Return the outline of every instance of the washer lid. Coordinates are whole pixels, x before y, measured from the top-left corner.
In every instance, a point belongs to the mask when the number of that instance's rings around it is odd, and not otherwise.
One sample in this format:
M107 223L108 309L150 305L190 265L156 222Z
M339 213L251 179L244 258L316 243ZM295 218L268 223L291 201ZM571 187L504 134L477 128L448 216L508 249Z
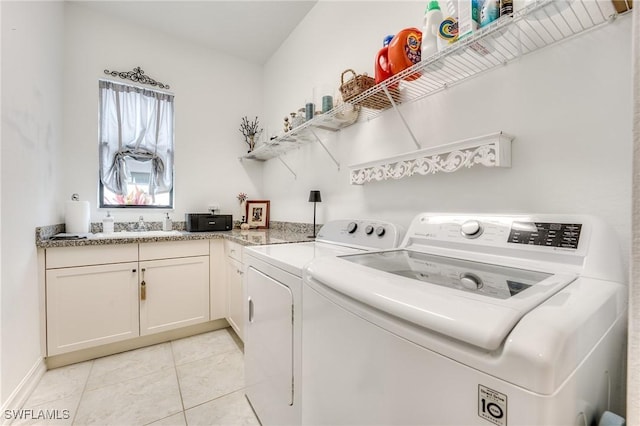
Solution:
M495 350L501 345L517 322L527 313L574 280L575 276L553 274L441 256L406 250L391 251L348 255L330 259L318 259L307 266L304 280L319 290L330 289L392 316L433 331L487 350Z

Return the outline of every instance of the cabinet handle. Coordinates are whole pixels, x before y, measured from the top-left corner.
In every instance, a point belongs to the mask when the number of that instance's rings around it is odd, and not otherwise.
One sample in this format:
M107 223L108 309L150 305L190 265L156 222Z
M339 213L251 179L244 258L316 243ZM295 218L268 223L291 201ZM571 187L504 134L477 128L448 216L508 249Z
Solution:
M253 323L254 311L254 305L253 301L250 296L248 299L249 307L249 317L248 319L250 323Z
M140 300L142 300L142 301L146 300L146 282L144 281L142 281L140 285Z
M138 270L134 268L133 270L132 268L132 273L134 273Z
M142 280L140 284L140 300L144 301L145 299L146 301L146 283L144 279L144 273L146 269L145 268L141 268L142 275L141 278Z
M239 275L243 275L244 272L242 270L238 269L237 268L237 272Z

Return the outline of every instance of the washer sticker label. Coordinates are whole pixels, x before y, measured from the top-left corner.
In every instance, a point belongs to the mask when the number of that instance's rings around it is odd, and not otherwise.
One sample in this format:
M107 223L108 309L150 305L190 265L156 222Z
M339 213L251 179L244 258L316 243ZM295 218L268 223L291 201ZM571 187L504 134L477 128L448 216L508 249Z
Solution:
M478 416L498 426L507 426L507 395L498 392L482 385L478 385Z

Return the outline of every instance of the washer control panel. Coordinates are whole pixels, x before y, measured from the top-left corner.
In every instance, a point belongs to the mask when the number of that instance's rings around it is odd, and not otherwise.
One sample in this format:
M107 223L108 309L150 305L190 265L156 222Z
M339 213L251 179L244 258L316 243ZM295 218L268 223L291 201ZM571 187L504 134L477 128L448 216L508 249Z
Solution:
M457 243L474 246L479 245L514 249L546 251L579 251L581 241L585 240L589 221L589 218L572 215L544 215L518 216L482 215L439 215L426 213L420 215L414 219L408 232L404 244L424 242L428 244Z
M368 220L338 220L329 222L322 227L317 236L317 241L341 244L366 248L377 249L389 249L397 247L401 241L402 237L402 231L400 227L392 223L384 221Z
M560 247L564 248L577 249L583 224L577 223L557 223L535 222L513 222L507 242L511 243L524 244L551 247Z

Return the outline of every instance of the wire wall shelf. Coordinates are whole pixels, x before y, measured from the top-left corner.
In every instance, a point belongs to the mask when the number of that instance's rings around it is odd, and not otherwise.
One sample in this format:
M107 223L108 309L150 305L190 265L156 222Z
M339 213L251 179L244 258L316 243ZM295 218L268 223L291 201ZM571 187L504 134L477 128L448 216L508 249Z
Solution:
M425 98L531 53L599 27L629 12L618 13L610 0L538 0L532 2L512 16L501 18L471 35L455 42L447 48L408 68L326 113L321 114L275 139L268 141L240 159L267 160L311 142L322 142L315 131L316 129L337 131L354 123L373 119L391 109L396 111L409 131L417 148L421 148L398 107ZM322 144L324 148L339 168L339 164Z

